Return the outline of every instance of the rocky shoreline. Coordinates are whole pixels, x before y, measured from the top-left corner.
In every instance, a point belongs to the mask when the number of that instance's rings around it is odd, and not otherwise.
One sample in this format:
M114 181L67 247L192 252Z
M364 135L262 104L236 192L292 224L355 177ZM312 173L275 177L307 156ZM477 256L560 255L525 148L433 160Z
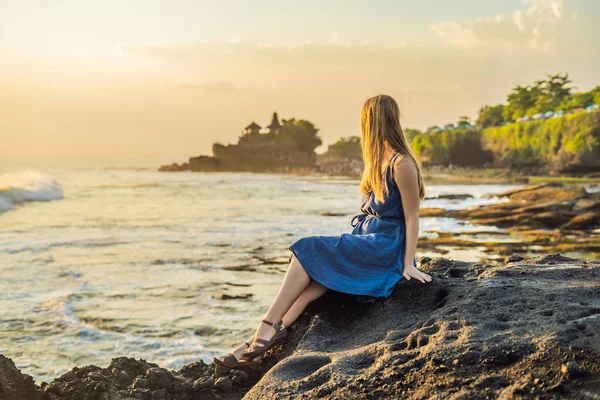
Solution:
M477 240L479 236L485 237L487 232L476 231L438 234L437 238L419 237L419 248L441 252L441 246L472 247L485 246L486 252L505 256L515 253L527 252L541 254L559 252L580 252L589 254L600 253L600 192L588 193L583 187L554 183L539 184L492 195L499 197L506 197L509 201L461 210L447 210L439 208L421 208L420 217L437 216L448 217L478 225L495 227L506 229L502 234L514 237L512 241ZM500 235L497 231L489 234Z
M557 253L529 259L514 255L497 264L468 263L441 258L420 260L422 269L427 271L435 278L427 286L415 281L401 280L390 298L370 305L356 302L353 296L332 292L312 304L292 327L289 343L269 352L265 358L262 377L253 377L238 371L219 371L201 361L184 367L178 371L169 371L149 362L127 358L115 358L106 369L93 366L75 368L51 382L36 386L32 379L20 373L9 359L0 356L0 400L32 399L69 400L114 399L289 399L374 399L405 398L409 399L534 398L554 399L569 398L597 399L600 392L600 261L567 258Z

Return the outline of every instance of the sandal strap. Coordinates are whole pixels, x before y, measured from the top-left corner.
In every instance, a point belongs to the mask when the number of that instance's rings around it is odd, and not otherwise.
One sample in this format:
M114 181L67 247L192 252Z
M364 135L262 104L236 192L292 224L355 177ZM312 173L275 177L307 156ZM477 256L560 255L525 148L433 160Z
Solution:
M275 328L276 330L280 330L283 329L283 320L276 324L266 320L262 320L261 322L271 326Z
M272 339L271 340L267 340L259 338L252 343L256 343L257 342L263 345L263 347L271 343Z

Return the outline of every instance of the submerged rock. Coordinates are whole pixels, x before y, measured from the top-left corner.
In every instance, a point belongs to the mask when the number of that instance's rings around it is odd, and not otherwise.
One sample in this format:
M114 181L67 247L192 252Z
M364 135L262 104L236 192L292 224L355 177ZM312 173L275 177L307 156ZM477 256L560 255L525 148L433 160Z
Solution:
M331 399L528 398L596 398L600 386L600 261L582 260L552 254L529 259L513 254L500 264L469 263L441 258L422 258L420 267L434 276L431 283L401 280L390 298L371 304L357 302L355 296L330 292L310 305L291 328L288 342L267 352L263 365L262 376L252 376L240 371L217 371L214 365L200 361L186 366L178 371L170 371L148 362L125 357L114 359L106 369L93 366L73 369L44 387L44 394L6 358L0 357L0 399L102 400L117 399L306 399L327 398Z

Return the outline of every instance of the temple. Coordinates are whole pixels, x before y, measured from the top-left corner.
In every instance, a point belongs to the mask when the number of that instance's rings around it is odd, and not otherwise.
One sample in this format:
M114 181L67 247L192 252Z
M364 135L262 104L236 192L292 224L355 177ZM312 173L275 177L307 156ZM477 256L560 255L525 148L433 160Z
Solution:
M262 127L257 124L253 121L250 125L248 125L245 129L246 134L259 134Z
M279 120L277 112L273 112L272 119L270 125L267 126L268 131L262 133L274 134L278 134L282 126ZM253 122L244 129L245 133L249 135L256 135L260 134L262 127L253 121Z
M271 124L268 126L266 127L269 129L269 133L276 134L278 133L281 128L281 125L279 121L277 112L274 112L272 118Z

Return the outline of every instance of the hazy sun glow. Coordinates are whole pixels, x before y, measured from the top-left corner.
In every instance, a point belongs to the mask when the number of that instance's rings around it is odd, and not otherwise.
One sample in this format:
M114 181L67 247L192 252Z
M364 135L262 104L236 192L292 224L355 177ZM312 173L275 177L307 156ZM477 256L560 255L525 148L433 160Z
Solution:
M213 142L233 142L251 120L266 124L274 110L284 117L309 118L320 128L325 144L358 131L358 110L365 97L382 92L393 95L401 105L405 125L419 128L455 121L459 115L475 116L481 104L502 102L509 89L517 83L528 83L548 73L568 72L579 89L586 90L599 83L600 57L597 42L600 4L594 0L479 1L469 0L378 1L373 4L355 1L297 2L293 5L274 1L241 2L177 1L65 1L58 3L0 0L0 152L8 157L47 156L166 155L181 157L210 152Z

